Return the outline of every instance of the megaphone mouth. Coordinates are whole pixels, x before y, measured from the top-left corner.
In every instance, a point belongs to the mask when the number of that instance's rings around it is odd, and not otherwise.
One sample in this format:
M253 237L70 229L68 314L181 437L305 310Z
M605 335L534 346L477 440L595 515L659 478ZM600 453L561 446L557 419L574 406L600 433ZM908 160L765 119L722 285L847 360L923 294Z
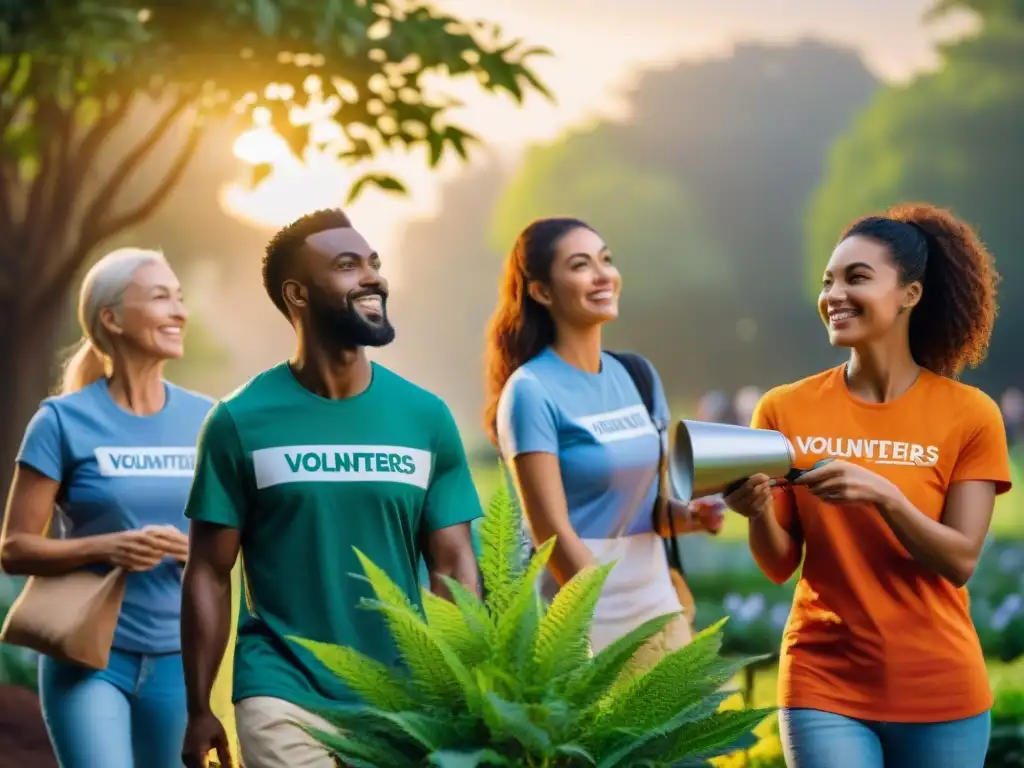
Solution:
M669 463L669 477L674 495L683 502L692 501L693 485L692 469L694 465L693 446L690 434L684 421L679 421L676 427L671 455L672 459Z
M754 429L733 425L681 420L676 425L668 470L672 492L680 501L689 502L695 497L724 492L729 485L759 472L775 476L785 476L795 463L795 451L789 439L777 431Z

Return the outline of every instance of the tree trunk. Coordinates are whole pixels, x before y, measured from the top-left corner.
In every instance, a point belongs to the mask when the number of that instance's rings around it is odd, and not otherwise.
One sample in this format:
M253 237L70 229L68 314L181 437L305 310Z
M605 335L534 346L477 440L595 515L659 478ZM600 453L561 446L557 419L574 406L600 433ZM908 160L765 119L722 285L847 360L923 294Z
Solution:
M0 376L0 492L6 502L15 460L27 423L43 398L53 390L57 367L56 354L57 336L67 308L67 290L57 299L38 309L31 318L16 305L18 296L2 310L5 316L0 327L0 368L3 372Z

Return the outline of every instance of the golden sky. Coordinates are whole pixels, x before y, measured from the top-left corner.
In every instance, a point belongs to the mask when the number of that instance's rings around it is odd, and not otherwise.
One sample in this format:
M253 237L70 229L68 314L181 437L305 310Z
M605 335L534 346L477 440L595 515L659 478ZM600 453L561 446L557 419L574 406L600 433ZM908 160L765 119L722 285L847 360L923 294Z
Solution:
M473 82L439 84L466 104L456 120L482 138L486 148L476 148L470 157L479 163L487 153L512 166L526 145L554 139L567 130L604 116L626 116L624 96L639 70L670 66L681 60L728 56L737 42L785 43L809 36L856 49L879 78L899 82L935 65L935 42L970 27L966 18L925 26L921 17L934 0L436 0L461 17L490 19L501 24L507 35L551 48L555 56L535 62L538 72L558 98L554 104L533 96L520 108L506 98L483 96ZM429 171L424 155L379 157L371 167L353 168L323 161L306 168L286 162L254 192L244 184L221 189L222 208L269 233L315 208L343 205L351 182L367 170L393 172L405 181L411 193L405 198L369 191L346 210L383 257L386 275L393 289L402 286L402 253L398 252L404 227L410 220L434 218L439 208L441 185L464 170L459 161L447 161L439 171ZM260 292L255 276L237 285L227 313L209 306L209 318L233 352L231 382L248 376L290 354L293 344L292 331L267 303L251 298ZM402 351L396 348L382 357L389 365ZM459 417L476 419L475 404Z

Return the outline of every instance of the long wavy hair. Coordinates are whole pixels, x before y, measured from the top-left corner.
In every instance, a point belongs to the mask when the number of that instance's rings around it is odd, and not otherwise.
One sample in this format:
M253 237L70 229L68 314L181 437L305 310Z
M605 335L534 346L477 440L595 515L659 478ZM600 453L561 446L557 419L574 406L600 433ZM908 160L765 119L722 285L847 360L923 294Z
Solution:
M549 311L529 295L528 287L531 282L549 283L558 243L569 232L579 229L593 230L586 222L572 218L546 218L533 221L521 232L506 260L499 286L498 304L489 322L486 334L485 361L485 381L486 403L484 413L484 425L492 443L497 447L496 419L499 399L506 382L519 367L537 355L555 340L555 326Z

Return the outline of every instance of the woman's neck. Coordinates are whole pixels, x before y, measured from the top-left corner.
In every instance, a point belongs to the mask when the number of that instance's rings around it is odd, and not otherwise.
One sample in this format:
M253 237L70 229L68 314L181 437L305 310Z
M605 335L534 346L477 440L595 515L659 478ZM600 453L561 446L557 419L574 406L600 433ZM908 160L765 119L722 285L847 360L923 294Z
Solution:
M595 374L600 372L601 364L602 339L600 326L596 325L586 328L558 327L556 335L556 339L552 345L553 350L566 362L584 371Z
M337 400L353 397L363 392L369 387L372 377L372 368L363 347L339 350L329 350L314 340L300 337L298 346L290 364L293 373L300 384L315 394L328 399Z
M888 402L900 396L910 388L920 375L920 368L914 360L908 342L899 345L885 344L874 344L852 350L850 360L846 368L846 381L850 391L863 400L879 403Z
M108 389L111 397L122 409L139 416L150 416L162 410L166 402L166 392L163 376L165 360L135 359L129 356L119 356L114 359L113 372L108 381Z

